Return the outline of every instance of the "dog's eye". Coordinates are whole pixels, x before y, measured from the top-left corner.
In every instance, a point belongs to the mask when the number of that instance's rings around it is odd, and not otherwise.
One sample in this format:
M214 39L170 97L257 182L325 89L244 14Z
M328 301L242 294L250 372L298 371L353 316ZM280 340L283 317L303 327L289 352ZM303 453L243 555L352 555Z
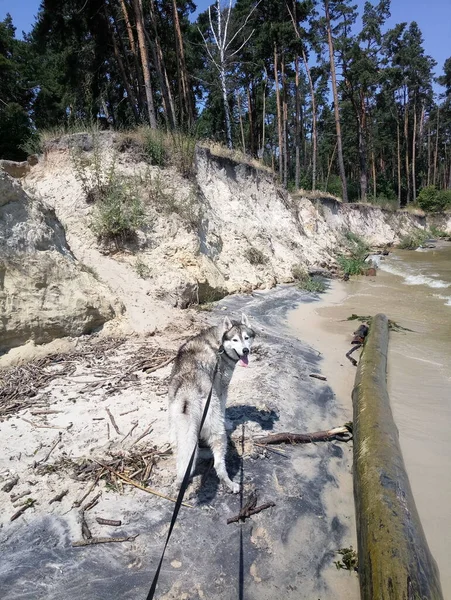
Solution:
M232 341L235 342L239 342L239 339L237 338L233 338Z
M246 341L250 338L248 336L244 336L244 340Z

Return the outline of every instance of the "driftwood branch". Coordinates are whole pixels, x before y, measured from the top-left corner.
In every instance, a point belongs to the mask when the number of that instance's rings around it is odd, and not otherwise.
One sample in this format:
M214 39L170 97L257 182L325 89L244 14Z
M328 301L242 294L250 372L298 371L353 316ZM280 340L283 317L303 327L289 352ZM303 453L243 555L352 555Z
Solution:
M290 433L285 432L283 433L269 435L255 440L261 445L268 444L277 444L284 443L299 444L326 441L338 441L347 442L352 439L352 433L348 427L344 426L327 430L304 434Z
M59 502L68 494L69 490L67 489L65 490L54 497L49 501L49 504L51 504L55 502Z
M36 503L36 499L31 499L25 503L10 519L10 521L14 521L15 520L24 513L27 509L31 507Z
M360 348L361 348L363 344L361 343L357 343L346 353L346 357L350 360L353 365L353 366L357 366L358 362L352 357L350 355Z
M122 523L121 520L117 520L105 519L100 517L96 517L97 524L98 523L102 525L117 526L121 526Z
M121 537L114 537L106 538L108 537L96 538L92 538L90 539L77 541L72 543L72 547L80 547L93 545L97 544L110 543L116 542L117 543L130 541L134 541L138 535L138 534L133 536Z
M235 522L243 521L253 515L257 514L262 511L271 507L275 506L275 502L269 502L254 508L248 508L244 507L237 516L227 519L227 525Z
M118 435L122 435L111 412L107 406L105 409L110 419L112 424Z

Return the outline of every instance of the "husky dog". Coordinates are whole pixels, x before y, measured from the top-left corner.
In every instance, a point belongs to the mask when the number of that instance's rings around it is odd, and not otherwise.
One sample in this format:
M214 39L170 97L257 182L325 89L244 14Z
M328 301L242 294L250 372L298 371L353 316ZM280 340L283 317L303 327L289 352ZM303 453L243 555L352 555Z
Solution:
M199 438L207 443L213 452L215 469L220 480L234 493L239 492L239 484L232 481L228 476L225 464L225 458L227 447L227 438L225 428L225 410L228 388L237 362L247 367L249 354L255 335L254 331L250 328L247 316L243 314L241 322L231 321L227 316L221 325L207 329L181 346L174 362L169 389L169 415L172 445L177 447L177 475L176 484L180 486L187 468L193 450L197 445ZM213 392L209 409L201 433L199 427L204 407L213 383ZM218 360L218 368L213 382L214 370ZM192 474L195 465L194 460Z

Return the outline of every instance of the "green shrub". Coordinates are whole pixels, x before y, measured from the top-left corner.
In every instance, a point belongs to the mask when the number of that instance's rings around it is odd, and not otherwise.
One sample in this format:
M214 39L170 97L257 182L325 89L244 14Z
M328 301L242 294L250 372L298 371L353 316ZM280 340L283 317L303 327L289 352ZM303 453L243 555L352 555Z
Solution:
M314 276L310 276L308 272L300 265L293 265L292 270L292 275L296 282L296 285L299 289L315 293L322 293L326 291L327 287L323 280L319 278Z
M430 231L431 237L436 238L446 238L450 237L448 233L445 231L441 230L435 226L434 225L430 227Z
M367 265L364 261L364 259L350 256L342 255L337 256L337 260L344 274L349 276L356 275L360 275L364 273Z
M368 266L365 260L369 252L369 245L359 236L351 232L346 232L344 235L348 252L347 254L341 254L337 257L337 261L341 268L344 274L350 276L363 274Z
M421 190L417 198L417 202L420 208L427 212L441 212L451 207L451 190L437 190L435 186L427 186Z
M140 199L136 193L132 190L123 182L113 179L110 183L104 190L104 194L95 205L93 217L92 226L98 238L98 240L105 243L113 241L117 245L132 241L136 238L136 229L143 225L145 221L144 210Z
M150 160L152 164L162 167L166 165L168 160L163 132L161 130L147 129L146 128L144 136L144 153Z
M252 266L261 265L266 264L267 258L263 252L256 248L252 246L248 247L245 252L245 257Z
M409 249L414 250L421 246L424 242L429 236L429 232L425 230L416 229L415 231L407 235L402 237L398 246L399 248L404 249Z

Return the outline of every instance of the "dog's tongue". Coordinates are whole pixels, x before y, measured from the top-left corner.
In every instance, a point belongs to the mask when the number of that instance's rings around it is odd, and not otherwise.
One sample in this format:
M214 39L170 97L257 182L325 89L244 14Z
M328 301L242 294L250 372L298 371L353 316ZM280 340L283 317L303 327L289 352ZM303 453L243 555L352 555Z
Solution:
M240 358L239 365L244 367L248 367L249 362L248 357L247 355L244 355Z

